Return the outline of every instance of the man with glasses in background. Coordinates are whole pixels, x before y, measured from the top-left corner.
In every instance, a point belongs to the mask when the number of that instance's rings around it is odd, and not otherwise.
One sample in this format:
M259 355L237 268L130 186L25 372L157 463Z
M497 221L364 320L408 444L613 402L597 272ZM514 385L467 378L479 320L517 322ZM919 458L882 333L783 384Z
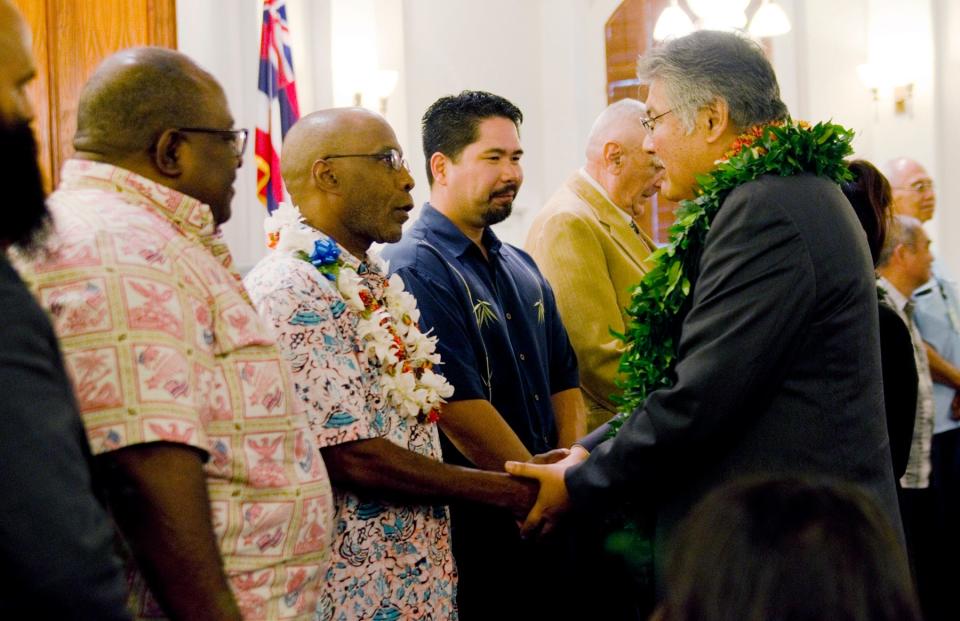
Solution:
M410 190L415 186L393 130L381 116L360 108L328 109L305 116L285 135L281 163L282 176L296 207L282 206L267 222L272 252L244 279L265 322L270 325L293 370L296 394L305 405L334 486L336 532L331 565L318 614L318 619L456 619L457 574L451 549L448 502L484 503L521 516L532 504L537 486L496 473L442 463L438 426L454 434L438 407L454 391L440 375L446 367L434 351L435 337L424 335L416 326L420 313L399 275L387 278L385 267L370 250L372 243L397 242L413 205Z
M914 321L926 343L935 405L935 423L930 457L931 465L930 484L936 500L937 525L930 524L929 528L940 528L935 550L942 561L931 563L937 567L936 608L943 609L943 618L955 618L955 607L947 608L952 600L947 594L960 576L954 561L960 551L960 537L956 533L960 519L960 291L942 261L934 259L931 279L915 290L912 297L914 304ZM900 157L885 163L884 171L892 187L895 213L913 217L925 223L933 217L936 205L936 195L932 178L921 164L907 157Z
M104 477L111 512L131 552L128 604L137 619L313 619L330 552L332 497L328 478L301 406L292 396L292 381L278 349L248 298L218 229L229 217L235 174L241 163L247 130L235 129L223 91L214 78L181 53L159 48L139 48L122 51L104 61L85 85L79 103L74 157L65 164L59 189L49 198L56 228L44 254L24 265L24 277L53 319L75 387L90 444Z

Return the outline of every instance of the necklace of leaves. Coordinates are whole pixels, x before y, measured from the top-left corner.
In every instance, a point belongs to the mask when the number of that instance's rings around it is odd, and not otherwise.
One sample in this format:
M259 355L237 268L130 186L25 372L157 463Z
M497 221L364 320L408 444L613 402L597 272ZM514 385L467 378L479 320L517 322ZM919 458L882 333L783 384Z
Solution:
M648 395L655 390L671 386L675 380L674 368L676 363L681 325L689 309L689 297L707 233L714 218L728 194L737 187L767 174L786 176L811 173L839 183L853 178L843 159L852 152L853 131L832 123L810 124L789 120L752 128L737 138L729 150L710 173L697 177L696 199L682 201L676 213L676 223L671 227L668 244L654 252L649 260L654 266L633 290L631 302L627 312L631 319L624 334L612 333L626 345L618 369L624 378L619 384L623 393L615 398L620 413L611 420L611 436L615 434L634 410L643 405Z

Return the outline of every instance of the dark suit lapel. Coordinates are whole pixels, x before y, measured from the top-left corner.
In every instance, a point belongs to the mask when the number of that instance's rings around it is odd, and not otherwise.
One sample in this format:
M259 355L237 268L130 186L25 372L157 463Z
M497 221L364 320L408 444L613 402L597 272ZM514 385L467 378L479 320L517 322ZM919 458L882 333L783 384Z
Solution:
M644 273L650 268L643 263L646 256L657 249L655 244L646 233L641 230L639 235L631 229L621 210L608 200L579 173L575 173L567 182L569 188L592 209L601 225L607 230L611 238Z

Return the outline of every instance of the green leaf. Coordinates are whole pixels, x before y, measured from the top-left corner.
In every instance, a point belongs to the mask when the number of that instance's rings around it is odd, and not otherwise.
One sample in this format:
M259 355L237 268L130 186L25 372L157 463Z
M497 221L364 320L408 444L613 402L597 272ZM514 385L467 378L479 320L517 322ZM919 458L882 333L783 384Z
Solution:
M650 392L671 385L677 356L675 336L679 334L688 298L695 284L689 270L696 265L712 221L726 197L733 189L764 174L790 175L806 172L822 175L837 183L850 179L851 175L842 159L852 153L853 131L828 121L808 128L789 120L781 125L765 127L753 146L765 149L765 153L747 148L706 174L698 175L693 200L682 200L677 210L675 224L670 227L668 244L650 255L651 269L631 292L631 300L626 312L630 319L623 334L611 333L624 342L624 351L618 367L624 378L617 383L622 392L614 398L621 413L610 422L613 435L631 411L642 405Z

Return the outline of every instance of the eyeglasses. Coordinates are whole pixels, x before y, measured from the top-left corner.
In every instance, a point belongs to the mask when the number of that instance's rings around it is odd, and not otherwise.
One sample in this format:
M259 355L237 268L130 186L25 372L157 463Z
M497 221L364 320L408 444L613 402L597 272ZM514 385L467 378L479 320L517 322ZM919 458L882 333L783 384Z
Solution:
M908 186L895 186L895 189L913 191L919 194L934 190L934 182L931 180L920 180Z
M196 127L187 127L183 128L177 128L177 131L188 133L203 133L217 135L232 138L234 151L237 158L241 158L245 150L249 132L247 129L220 129Z
M673 111L670 109L654 117L649 117L641 119L641 123L647 131L652 133L655 127L656 121L666 115Z
M320 159L353 158L351 157L369 158L381 161L389 165L393 170L398 172L402 169L410 170L409 164L400 152L395 149L391 149L383 153L367 154L353 154L329 155Z

